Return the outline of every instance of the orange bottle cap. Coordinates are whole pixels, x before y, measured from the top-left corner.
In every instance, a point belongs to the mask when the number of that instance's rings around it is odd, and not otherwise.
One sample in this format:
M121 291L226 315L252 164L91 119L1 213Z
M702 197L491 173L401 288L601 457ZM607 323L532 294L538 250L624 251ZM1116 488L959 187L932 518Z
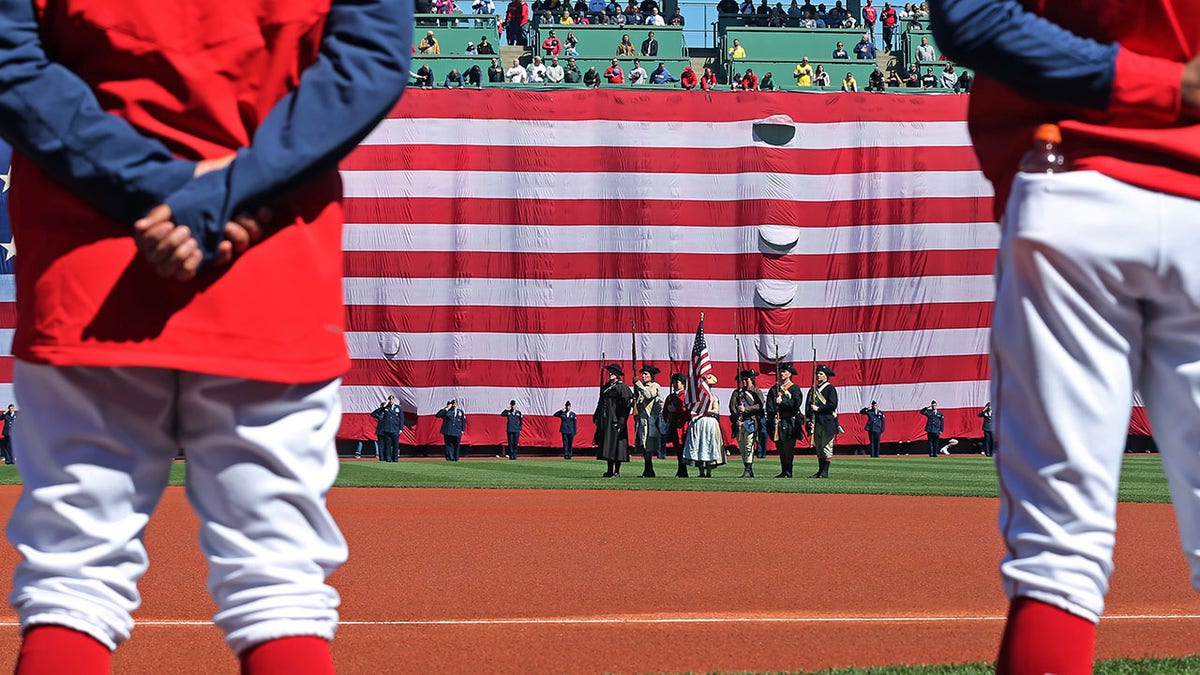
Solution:
M1061 143L1062 140L1060 128L1055 124L1042 124L1037 127L1033 135L1034 140L1051 143Z

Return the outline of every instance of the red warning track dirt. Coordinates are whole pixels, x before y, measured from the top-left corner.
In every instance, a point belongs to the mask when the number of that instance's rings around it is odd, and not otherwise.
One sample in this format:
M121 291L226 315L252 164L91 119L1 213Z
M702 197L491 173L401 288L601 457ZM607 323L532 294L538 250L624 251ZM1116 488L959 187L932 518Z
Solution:
M351 559L332 579L343 595L342 625L333 652L343 673L556 673L810 670L834 666L981 661L993 659L1006 606L995 569L1003 549L995 530L997 503L989 499L736 493L381 489L338 488L331 494L330 505L351 544ZM204 590L205 566L196 546L197 526L181 488L170 488L147 533L152 566L141 585L145 600L133 638L116 653L115 673L235 673L237 664L208 620L214 609ZM1120 508L1117 570L1099 640L1100 657L1192 654L1200 622L1200 603L1190 589L1169 506L1125 504ZM11 671L19 637L10 608L0 612L0 671ZM16 553L4 546L0 561L6 571L0 589L7 596ZM0 487L0 512L7 518L19 489Z

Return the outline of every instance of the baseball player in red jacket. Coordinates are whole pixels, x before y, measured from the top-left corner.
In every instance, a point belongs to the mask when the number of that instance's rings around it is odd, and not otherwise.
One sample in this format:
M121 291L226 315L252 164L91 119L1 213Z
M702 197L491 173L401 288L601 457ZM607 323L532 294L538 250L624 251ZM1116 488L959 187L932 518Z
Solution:
M411 0L122 0L0 0L0 132L15 149L9 205L14 237L22 243L16 278L19 317L14 342L14 391L22 406L25 431L17 430L24 489L7 528L20 557L10 598L24 631L18 673L107 673L111 651L129 638L147 558L141 534L166 485L177 448L187 449L187 494L201 522L201 546L210 563L208 586L218 608L214 619L247 672L329 673L339 596L324 580L347 558L346 544L324 503L338 466L333 442L340 415L338 384L349 362L343 332L340 183L335 165L391 109L407 79L412 26Z
M1096 623L1101 615L1112 569L1117 488L1134 389L1142 394L1168 478L1194 586L1200 583L1200 390L1200 265L1194 253L1200 245L1200 86L1200 2L1193 0L1074 1L930 0L935 40L951 57L978 72L970 103L970 130L983 169L995 187L1002 231L993 326L992 380L1001 504L1000 525L1008 550L1000 569L1012 605L996 668L999 673L1075 675L1092 672ZM1036 125L1057 124L1066 166L1045 162L1046 151L1031 154L1024 173L1017 171Z

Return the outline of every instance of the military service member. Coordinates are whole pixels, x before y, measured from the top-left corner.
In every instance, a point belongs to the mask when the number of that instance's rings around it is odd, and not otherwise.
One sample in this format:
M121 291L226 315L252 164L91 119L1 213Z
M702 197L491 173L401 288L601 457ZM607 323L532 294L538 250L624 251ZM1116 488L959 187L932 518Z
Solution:
M776 478L792 478L796 440L803 434L801 409L803 404L803 391L791 380L797 370L789 363L779 364L776 373L776 384L771 387L766 398L767 412L774 422L773 437L780 456L781 473Z
M885 413L878 408L877 402L873 400L869 406L861 409L859 413L868 417L864 428L867 432L870 445L870 456L877 459L880 455L880 446L881 436L885 429L886 424Z
M754 381L758 374L754 369L740 371L738 386L731 397L729 404L729 410L732 428L732 435L736 438L744 466L743 478L754 478L753 462L760 429L764 423L765 408L763 394Z

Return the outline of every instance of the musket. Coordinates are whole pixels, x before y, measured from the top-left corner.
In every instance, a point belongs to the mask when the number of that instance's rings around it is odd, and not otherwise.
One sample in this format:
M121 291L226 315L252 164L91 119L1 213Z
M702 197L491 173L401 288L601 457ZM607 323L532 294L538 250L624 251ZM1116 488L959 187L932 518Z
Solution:
M606 359L606 354L602 350L601 369L601 380L600 385L602 392L604 387L607 383L607 369L604 367L608 364L605 363Z
M631 342L631 377L637 382L637 368L636 364L637 358L637 349L636 326L634 313L632 295L630 301Z
M813 356L812 379L812 386L810 400L815 403L818 397L817 384L817 351L815 345L815 335L810 334L810 340ZM806 409L805 413L807 420L807 428L811 447L815 447L815 438L812 436L815 428L815 412Z
M775 391L777 397L781 395L780 384L780 358L777 341L772 337L775 353L774 357L775 365ZM779 438L779 428L781 420L780 412L778 408L778 404L776 404L776 408L774 436L773 440L778 444Z
M736 393L736 399L740 405L744 405L745 401L745 391L741 374L743 370L742 353L740 342L740 338L736 333L735 328L735 338L737 365L738 371L736 375L737 388ZM736 437L738 426L742 423L741 413L738 413L733 425L733 433Z

